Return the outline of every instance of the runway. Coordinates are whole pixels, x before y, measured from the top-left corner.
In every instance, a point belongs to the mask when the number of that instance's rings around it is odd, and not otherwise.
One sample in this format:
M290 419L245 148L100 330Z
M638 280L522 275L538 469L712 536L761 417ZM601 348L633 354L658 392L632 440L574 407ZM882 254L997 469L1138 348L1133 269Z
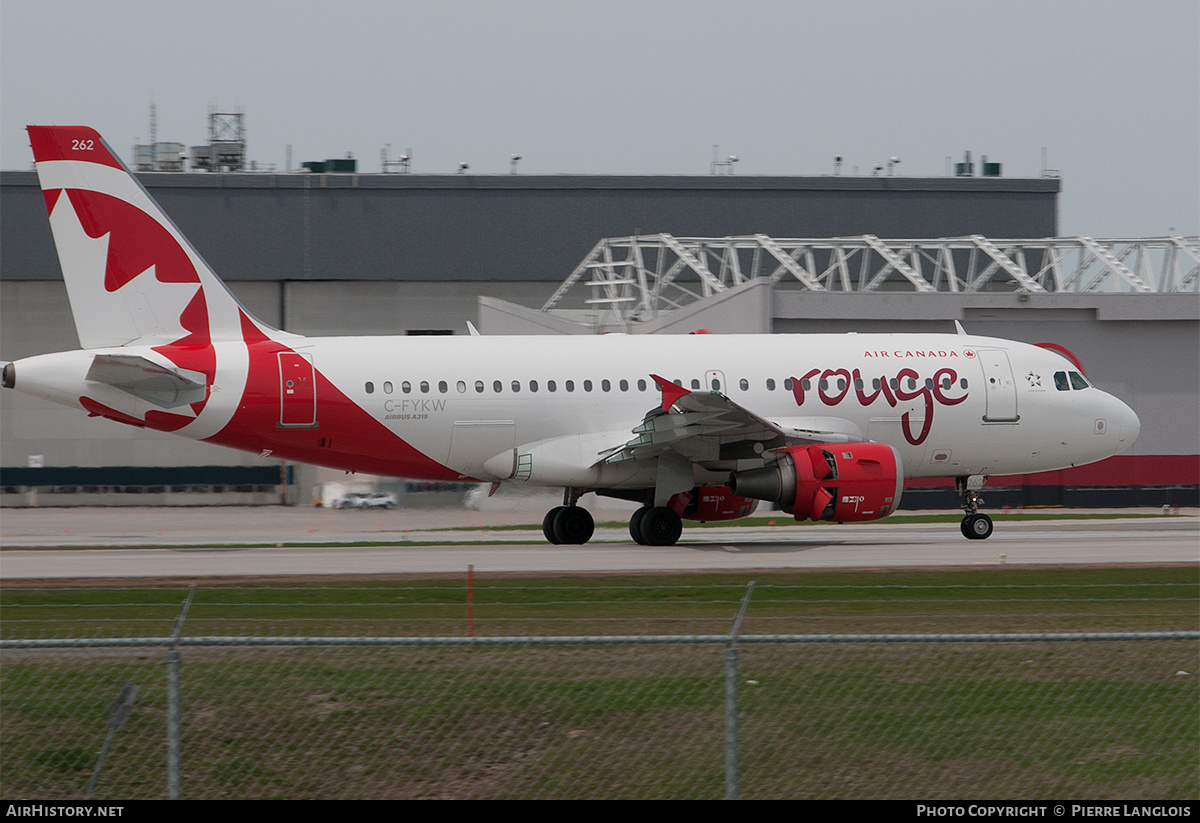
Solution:
M505 520L524 524L536 519L530 512L487 513L489 525L454 531L435 529L467 526L481 514L464 510L425 514L409 512L338 512L271 507L267 509L112 509L4 510L0 520L0 580L36 579L443 574L461 573L473 565L477 573L669 572L715 570L1191 563L1200 565L1200 518L1193 513L1137 519L1000 522L988 541L965 541L955 524L905 524L899 519L870 524L685 529L683 540L673 547L642 547L631 542L625 529L600 529L586 546L550 546L536 530L491 531ZM361 541L385 542L390 545L363 547L346 544ZM270 544L305 543L300 547Z

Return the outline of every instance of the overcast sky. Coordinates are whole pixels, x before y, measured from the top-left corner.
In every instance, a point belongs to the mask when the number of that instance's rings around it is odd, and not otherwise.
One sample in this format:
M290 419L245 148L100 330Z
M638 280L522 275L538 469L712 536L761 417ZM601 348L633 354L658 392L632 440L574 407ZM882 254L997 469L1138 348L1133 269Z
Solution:
M1046 164L1063 175L1059 233L1111 237L1200 233L1200 4L1193 0L1081 0L768 2L488 0L396 1L238 0L0 0L0 169L30 168L27 123L87 124L96 127L127 163L134 143L148 141L150 101L157 105L159 141L205 143L208 107L245 113L250 159L283 170L289 144L293 163L354 155L362 172L379 171L381 148L391 143L393 156L411 147L416 173L450 173L464 160L472 173L507 174L511 154L521 154L520 173L708 174L714 144L739 158L736 175L830 175L836 154L844 156L843 174L869 174L874 165L899 156L896 174L938 177L967 150L1002 164L1005 177L1036 177Z

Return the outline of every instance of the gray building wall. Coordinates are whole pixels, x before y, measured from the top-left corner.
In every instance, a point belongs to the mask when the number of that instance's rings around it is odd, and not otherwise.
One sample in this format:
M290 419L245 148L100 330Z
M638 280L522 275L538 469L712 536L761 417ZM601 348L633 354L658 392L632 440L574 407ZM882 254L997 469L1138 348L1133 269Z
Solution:
M156 173L138 178L224 280L361 280L461 282L512 281L559 283L602 237L665 232L680 236L718 236L761 233L777 237L822 237L870 234L888 238L961 236L976 233L995 238L1055 236L1059 179L832 177L682 177L184 174ZM40 189L34 172L1 172L0 183L0 280L56 279L60 277Z

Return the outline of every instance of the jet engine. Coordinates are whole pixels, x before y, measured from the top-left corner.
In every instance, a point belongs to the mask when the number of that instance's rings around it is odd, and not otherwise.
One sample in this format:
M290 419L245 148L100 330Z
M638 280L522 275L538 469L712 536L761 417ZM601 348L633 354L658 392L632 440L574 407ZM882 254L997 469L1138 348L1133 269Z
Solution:
M855 443L794 446L774 451L778 458L776 464L764 468L732 473L728 485L732 494L774 502L798 520L808 519L838 522L852 522L876 520L891 514L900 502L903 484L902 463L897 451L887 443Z

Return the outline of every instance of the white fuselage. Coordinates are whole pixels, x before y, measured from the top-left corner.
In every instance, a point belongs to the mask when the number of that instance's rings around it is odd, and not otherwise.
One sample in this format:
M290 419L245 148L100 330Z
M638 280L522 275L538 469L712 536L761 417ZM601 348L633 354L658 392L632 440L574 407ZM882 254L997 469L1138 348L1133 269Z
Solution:
M355 461L338 448L362 423L345 415L347 401L425 459L406 457L392 473L415 477L521 480L549 485L653 486L653 471L647 467L595 468L601 452L621 445L662 396L650 375L656 373L689 389L721 392L752 413L782 427L834 432L843 440L885 441L900 452L905 478L1029 473L1089 463L1125 450L1138 437L1138 417L1122 401L1093 387L1065 387L1054 377L1076 368L1057 353L1027 344L969 335L727 335L652 336L293 338L287 341L295 362L321 376L310 391L288 389L273 354L256 370L246 342L216 342L216 368L210 396L193 421L173 429L176 433L283 457L347 468ZM82 380L95 353L136 353L168 367L174 364L156 350L138 347L70 352L18 361L16 388L73 405L82 393L132 419L141 420L156 406L119 389ZM565 457L556 471L512 475L510 459L494 459L530 444L563 440ZM288 451L290 434L328 437L327 455L304 448ZM237 410L264 404L275 429L243 423ZM733 466L717 458L697 467L697 479L722 477ZM381 456L390 449L391 437L377 443Z

